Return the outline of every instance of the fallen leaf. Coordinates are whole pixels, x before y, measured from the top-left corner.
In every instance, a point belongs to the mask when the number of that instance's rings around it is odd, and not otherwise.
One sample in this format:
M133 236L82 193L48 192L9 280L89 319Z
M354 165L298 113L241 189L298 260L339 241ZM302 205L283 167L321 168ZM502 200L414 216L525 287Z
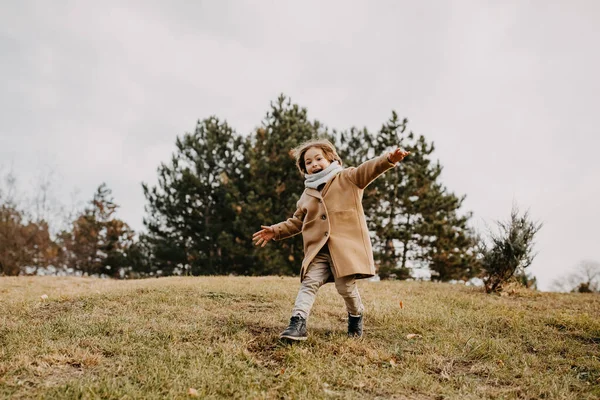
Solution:
M400 308L403 309L403 301L400 301L399 304Z
M275 376L279 376L284 374L285 372L285 368L281 368L281 370L275 373Z
M48 295L47 294L43 294L42 296L41 294L41 299L44 300L48 299Z
M396 360L395 358L391 358L389 362L392 367L395 367L397 365Z
M198 397L199 395L198 391L194 388L189 388L188 393L189 396L194 397Z
M503 360L499 359L501 360L497 360L497 364L501 367L505 366L504 365L504 364Z
M408 339L420 338L423 336L419 334L409 334L405 337Z

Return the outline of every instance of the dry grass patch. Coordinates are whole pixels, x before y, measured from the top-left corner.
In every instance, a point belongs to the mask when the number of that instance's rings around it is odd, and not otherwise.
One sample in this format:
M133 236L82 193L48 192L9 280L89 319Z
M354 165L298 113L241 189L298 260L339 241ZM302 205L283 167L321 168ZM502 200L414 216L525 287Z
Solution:
M298 286L298 279L234 277L174 278L120 281L79 278L17 278L0 278L0 308L5 311L0 317L0 398L189 398L190 387L199 398L351 398L446 399L594 399L600 397L600 296L577 294L552 294L516 289L505 295L487 295L476 289L443 284L406 282L359 282L367 310L363 340L347 340L344 307L332 284L322 288L309 321L309 340L295 346L279 342L278 334L286 326Z

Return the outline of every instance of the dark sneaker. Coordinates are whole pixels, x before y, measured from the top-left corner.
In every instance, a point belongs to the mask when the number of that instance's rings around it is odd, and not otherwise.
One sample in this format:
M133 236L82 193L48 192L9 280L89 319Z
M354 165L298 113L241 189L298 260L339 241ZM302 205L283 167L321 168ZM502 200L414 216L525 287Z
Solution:
M288 327L280 334L280 339L286 339L296 341L302 341L307 339L307 335L306 320L300 316L293 316L290 320Z
M358 338L362 337L363 331L363 315L357 316L353 316L349 314L348 315L348 337L356 337Z

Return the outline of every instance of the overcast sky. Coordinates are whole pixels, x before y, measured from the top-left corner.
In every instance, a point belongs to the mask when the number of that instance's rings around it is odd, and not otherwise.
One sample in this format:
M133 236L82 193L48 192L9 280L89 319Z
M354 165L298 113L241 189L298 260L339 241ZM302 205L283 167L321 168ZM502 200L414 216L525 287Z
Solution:
M456 194L466 194L465 210L474 212L473 225L479 229L509 215L513 202L545 224L537 238L538 255L530 269L546 290L554 279L572 270L582 259L600 260L600 177L598 116L600 107L600 1L304 1L54 1L3 1L0 17L0 168L13 169L24 189L34 186L38 176L53 170L57 200L67 204L76 189L82 202L89 199L99 184L106 181L120 207L119 216L137 230L141 229L145 203L140 182L155 183L158 164L169 160L177 136L193 130L196 120L214 115L227 120L240 134L247 134L259 125L271 102L282 92L307 109L310 116L337 130L365 126L376 131L394 110L410 120L409 128L436 143L435 155L444 167L443 183Z

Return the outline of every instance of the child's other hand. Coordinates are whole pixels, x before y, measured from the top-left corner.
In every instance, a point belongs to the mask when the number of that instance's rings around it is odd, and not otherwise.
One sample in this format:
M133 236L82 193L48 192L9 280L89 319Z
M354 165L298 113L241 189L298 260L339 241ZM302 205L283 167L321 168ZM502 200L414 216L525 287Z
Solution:
M262 226L261 224L261 230L253 234L253 239L254 243L256 246L261 245L261 247L264 247L268 242L274 238L275 234L274 229L269 226Z
M404 151L402 149L398 148L397 149L389 153L388 158L389 161L394 164L403 160L406 156L410 154L410 152Z

